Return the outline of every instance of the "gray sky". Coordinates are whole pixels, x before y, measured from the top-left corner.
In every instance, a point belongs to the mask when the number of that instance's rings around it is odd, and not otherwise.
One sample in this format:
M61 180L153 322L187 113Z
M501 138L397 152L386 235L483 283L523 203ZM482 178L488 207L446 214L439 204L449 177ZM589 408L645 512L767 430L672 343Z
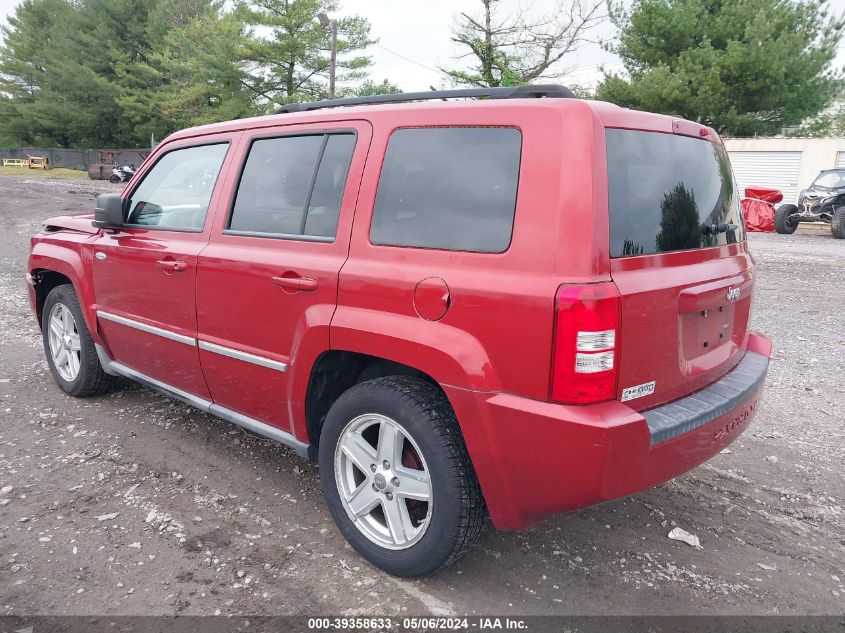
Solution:
M372 75L376 81L387 78L404 90L427 90L430 85L438 86L449 79L435 69L441 66L452 67L458 64L455 57L459 52L465 52L454 45L450 39L455 14L462 11L472 14L480 14L481 4L478 0L427 0L423 2L410 2L406 0L345 0L342 6L366 16L372 24L372 33L380 42L369 51L375 62ZM555 68L569 71L569 78L579 83L593 84L601 75L599 65L606 65L611 71L621 66L616 56L603 50L597 44L585 44L580 49L563 60ZM560 4L560 0L502 0L497 7L497 16L506 17L521 8L533 16L549 15ZM593 38L612 36L613 26L606 24L593 32ZM412 60L423 66L407 61Z
M478 14L481 4L478 0L428 0L412 2L408 0L341 0L341 13L356 13L369 19L372 25L371 34L380 41L368 51L375 63L370 70L371 76L377 83L386 78L405 91L428 90L430 86L449 85L448 78L436 70L440 66L454 67L458 50L450 40L450 31L455 13L462 11ZM594 44L587 44L563 60L557 67L569 73L559 82L593 86L601 76L600 66L612 71L621 68L617 57ZM533 15L549 14L561 0L503 0L498 6L499 13L505 16L521 7ZM19 0L0 0L0 20L5 21L5 17L13 11ZM605 38L613 36L613 27L606 24L595 32L595 36ZM830 5L835 13L845 13L845 0L832 0ZM837 65L845 65L845 43L840 48Z

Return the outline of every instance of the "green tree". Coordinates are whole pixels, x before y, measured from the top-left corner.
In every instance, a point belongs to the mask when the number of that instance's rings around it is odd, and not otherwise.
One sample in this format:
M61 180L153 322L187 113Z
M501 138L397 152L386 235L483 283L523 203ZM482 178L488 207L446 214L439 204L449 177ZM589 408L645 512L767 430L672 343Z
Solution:
M248 76L240 63L244 53L245 27L233 14L224 12L224 0L169 0L159 5L149 25L148 36L155 44L155 49L148 60L127 66L121 80L124 88L118 100L125 117L133 121L134 137L147 140L152 133L159 139L173 131L195 125L255 115L260 112L255 94L249 87Z
M148 78L141 73L134 73L135 69L148 65L157 43L146 37L151 15L155 10L158 0L81 0L69 18L69 24L61 25L49 71L51 78L50 89L41 100L41 108L52 115L62 126L69 144L88 146L133 146L144 140L135 137L132 120L124 116L120 103L128 78L136 85ZM150 90L156 89L156 82L146 80L145 87Z
M845 137L845 107L843 101L845 94L840 94L833 102L830 107L817 116L804 121L801 125L785 129L786 136L795 137Z
M124 117L118 100L123 88L121 82L133 65L147 62L152 53L152 44L145 35L150 13L159 0L84 0L72 3L66 0L28 0L17 9L4 35L6 43L0 53L0 71L3 76L3 91L6 95L5 109L11 108L13 116L0 119L0 134L7 136L18 128L26 132L19 134L22 141L38 145L85 146L126 145L135 144L131 122ZM28 85L25 95L13 87ZM49 14L51 19L31 19L44 13ZM27 75L27 66L37 66L36 71ZM35 41L35 50L22 43Z
M481 87L515 86L560 76L564 73L557 67L560 61L588 40L589 32L604 19L603 9L604 3L600 0L565 0L549 15L530 16L522 10L507 16L499 16L496 6L501 0L480 0L483 8L479 14L458 13L452 31L452 40L462 49L458 60L469 60L470 68L444 69L457 84Z
M784 126L792 126L821 112L842 88L842 71L832 66L843 27L843 20L830 15L826 0L744 0L738 3L719 0L635 0L628 11L619 4L612 8L611 17L620 31L618 43L610 48L622 58L628 76L607 75L598 87L597 97L626 107L680 115L712 126L724 135L741 136L779 133Z
M391 83L386 79L379 83L375 83L373 80L367 79L359 86L348 90L348 94L344 92L343 96L369 96L389 94L398 94L403 92L399 87Z
M255 114L260 111L249 77L243 66L245 27L233 14L225 12L223 0L24 0L3 30L4 43L0 51L0 142L6 145L22 143L44 146L145 146L153 133L158 139L181 127Z
M146 146L152 133L159 139L175 130L194 125L254 115L271 110L276 103L325 98L329 63L330 33L318 25L317 14L337 11L336 0L240 0L234 5L227 0L23 0L2 30L3 43L0 47L0 145L15 145L97 147ZM337 19L339 80L362 80L370 60L360 52L371 43L367 20L354 16ZM399 91L385 79L380 85L368 80L357 88L347 87L340 94L373 94Z
M237 16L250 30L250 36L245 46L244 60L249 73L249 87L270 109L275 105L297 101L306 101L326 98L328 94L328 79L330 64L330 31L319 26L318 17L320 13L334 15L338 8L337 0L240 0L235 10ZM358 16L336 17L338 34L337 49L337 81L362 79L372 60L361 52L374 41L369 37L370 25L365 18Z
M57 136L61 136L61 131L53 125L54 121L44 119L43 114L39 114L37 106L42 89L49 86L48 79L57 26L66 23L72 9L65 0L24 0L8 19L8 24L0 27L0 35L3 43L0 47L0 145L11 146L19 144L36 145L45 141L49 143L55 142Z

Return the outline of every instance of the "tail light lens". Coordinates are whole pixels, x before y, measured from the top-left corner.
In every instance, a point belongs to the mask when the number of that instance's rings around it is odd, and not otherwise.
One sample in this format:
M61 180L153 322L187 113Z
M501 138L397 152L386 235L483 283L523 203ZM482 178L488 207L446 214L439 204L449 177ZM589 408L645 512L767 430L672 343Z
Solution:
M556 401L575 404L591 403L612 399L615 394L617 377L619 342L618 332L620 299L618 290L613 283L562 286L558 291L556 299L556 317L551 398Z

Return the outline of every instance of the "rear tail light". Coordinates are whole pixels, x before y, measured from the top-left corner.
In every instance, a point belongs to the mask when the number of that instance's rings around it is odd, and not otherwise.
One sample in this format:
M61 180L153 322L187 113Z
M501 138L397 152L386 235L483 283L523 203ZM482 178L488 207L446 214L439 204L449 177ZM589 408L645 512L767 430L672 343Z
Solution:
M609 283L562 286L557 292L556 305L555 336L551 398L556 401L575 404L583 404L613 399L616 389L619 343L618 331L620 298L618 290L613 283Z

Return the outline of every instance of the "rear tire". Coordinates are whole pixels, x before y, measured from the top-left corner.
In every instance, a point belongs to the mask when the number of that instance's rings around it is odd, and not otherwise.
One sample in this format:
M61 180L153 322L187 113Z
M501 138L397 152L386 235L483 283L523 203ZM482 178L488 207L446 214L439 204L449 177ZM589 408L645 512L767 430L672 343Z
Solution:
M790 222L790 216L798 212L798 207L793 204L784 204L777 208L774 221L775 230L779 234L793 234L797 228L799 223L797 219L791 220Z
M330 409L320 436L319 461L322 489L333 518L339 530L356 551L373 565L395 576L411 577L431 574L456 560L475 543L485 524L486 510L480 488L452 408L440 389L426 381L408 376L393 376L373 380L355 385L340 396ZM394 531L390 518L399 516L401 529Z
M831 226L831 232L834 238L839 239L845 239L845 206L836 209L833 215Z
M42 335L47 362L56 384L67 394L77 397L84 397L106 393L111 389L114 383L114 378L104 372L99 360L94 343L83 317L76 292L71 284L63 284L52 289L45 300L42 313Z

